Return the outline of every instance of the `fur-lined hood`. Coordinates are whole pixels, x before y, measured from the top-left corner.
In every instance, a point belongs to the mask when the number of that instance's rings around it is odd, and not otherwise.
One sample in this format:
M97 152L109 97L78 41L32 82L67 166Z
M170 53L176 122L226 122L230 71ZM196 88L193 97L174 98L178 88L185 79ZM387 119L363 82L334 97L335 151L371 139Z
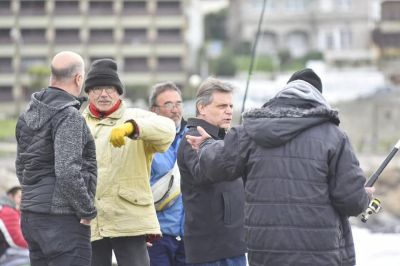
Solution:
M311 85L303 81L295 81L290 83L272 99L261 108L251 110L243 114L244 121L243 125L246 131L254 141L258 144L265 147L277 147L289 141L305 130L320 124L327 122L331 122L339 125L338 110L333 110L318 91Z

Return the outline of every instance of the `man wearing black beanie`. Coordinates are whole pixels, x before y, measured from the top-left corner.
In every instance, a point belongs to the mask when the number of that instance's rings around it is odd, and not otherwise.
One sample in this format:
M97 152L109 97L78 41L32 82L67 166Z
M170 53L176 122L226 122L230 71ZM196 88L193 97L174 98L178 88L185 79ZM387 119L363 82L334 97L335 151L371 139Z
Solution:
M116 89L119 95L123 95L123 85L119 78L117 71L117 65L115 61L111 59L101 59L93 62L91 65L86 78L84 92L89 93L90 88L98 86L114 86Z
M308 68L301 70L294 73L288 81L287 83L291 82L295 80L302 80L307 82L314 86L316 89L322 93L322 83L320 78L312 69Z
M95 203L98 210L98 215L91 224L92 266L111 266L112 251L114 251L119 266L149 266L149 258L146 243L146 237L161 235L160 227L157 218L150 186L150 165L154 153L166 151L174 138L176 131L174 122L170 119L145 110L127 107L121 97L123 93L123 85L119 77L116 62L110 59L102 59L92 62L85 81L85 91L89 97L89 104L83 114L95 140L98 163L98 184L96 192Z
M353 240L348 217L358 215L367 208L374 189L364 187L366 179L346 135L339 127L338 112L330 107L321 94L322 86L320 78L310 69L304 69L293 74L284 88L261 108L248 111L243 114L243 125L231 128L223 140L212 140L202 128L198 128L201 137L187 135L187 139L199 153L199 169L203 170L202 182L215 182L228 181L245 176L246 180L245 192L246 196L245 215L246 238L250 265L295 265L302 266L315 265L352 266L356 264Z

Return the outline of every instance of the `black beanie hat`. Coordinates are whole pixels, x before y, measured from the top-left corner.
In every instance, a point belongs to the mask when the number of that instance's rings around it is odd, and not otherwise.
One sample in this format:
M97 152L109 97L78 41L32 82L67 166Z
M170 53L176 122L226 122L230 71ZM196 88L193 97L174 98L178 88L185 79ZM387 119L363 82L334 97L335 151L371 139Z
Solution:
M294 73L290 78L287 83L291 82L295 80L302 80L307 82L314 86L317 89L322 93L322 83L320 78L312 69L308 68L301 70Z
M111 59L100 59L92 62L92 63L87 74L84 87L84 90L87 94L93 88L97 86L116 86L117 91L121 96L123 93L123 85L119 78L117 71L117 65L115 61Z

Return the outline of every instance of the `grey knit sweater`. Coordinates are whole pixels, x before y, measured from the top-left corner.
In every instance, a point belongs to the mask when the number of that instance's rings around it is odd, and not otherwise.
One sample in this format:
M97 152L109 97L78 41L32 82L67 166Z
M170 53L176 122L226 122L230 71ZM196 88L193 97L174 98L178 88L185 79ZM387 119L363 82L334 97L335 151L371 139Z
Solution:
M18 178L22 186L22 199L21 210L39 213L75 215L79 218L95 218L96 212L93 201L96 187L97 169L94 140L83 118L79 112L80 103L77 98L58 88L50 87L32 95L28 108L19 118L16 129L16 137L18 145L16 164L16 170Z

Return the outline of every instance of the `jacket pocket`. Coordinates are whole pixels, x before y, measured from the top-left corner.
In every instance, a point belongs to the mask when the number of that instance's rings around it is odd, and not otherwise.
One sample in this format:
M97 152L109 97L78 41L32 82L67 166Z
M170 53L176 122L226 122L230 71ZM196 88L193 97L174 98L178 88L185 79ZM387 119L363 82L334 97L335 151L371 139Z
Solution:
M135 205L144 206L146 206L154 203L151 195L146 193L142 191L135 190L133 189L120 186L118 190L118 195L125 200Z
M229 192L223 192L222 195L224 206L224 224L228 224L227 225L231 224L232 220L232 214L230 198Z

